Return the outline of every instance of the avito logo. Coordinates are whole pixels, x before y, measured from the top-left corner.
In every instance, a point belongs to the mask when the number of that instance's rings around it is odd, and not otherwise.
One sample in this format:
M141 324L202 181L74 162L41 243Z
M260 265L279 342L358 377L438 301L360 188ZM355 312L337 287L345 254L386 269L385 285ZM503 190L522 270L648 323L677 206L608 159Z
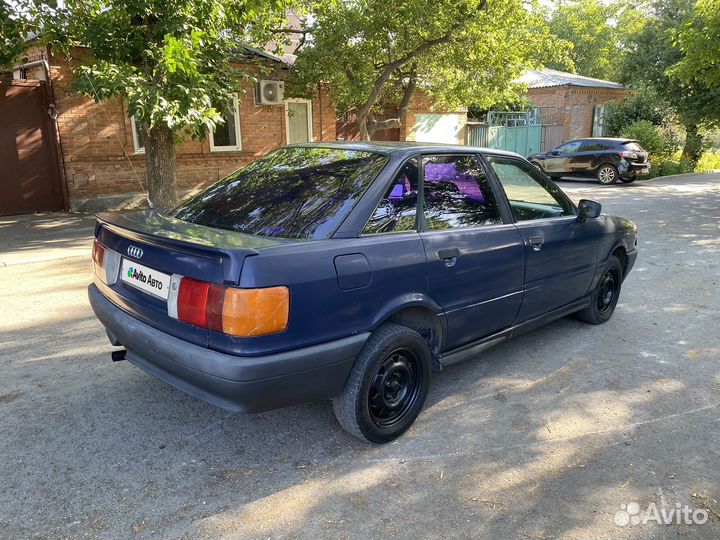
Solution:
M146 276L142 271L143 270L138 271L133 267L129 267L127 273L127 277L141 282L157 289L158 290L163 290L163 283L159 280L149 275Z

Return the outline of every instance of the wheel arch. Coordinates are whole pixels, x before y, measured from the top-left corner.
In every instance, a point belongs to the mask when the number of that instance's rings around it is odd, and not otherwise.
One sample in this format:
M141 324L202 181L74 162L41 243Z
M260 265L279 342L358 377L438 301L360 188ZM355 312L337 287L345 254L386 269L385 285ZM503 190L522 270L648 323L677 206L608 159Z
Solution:
M428 298L415 298L396 302L386 306L374 323L373 330L385 323L390 322L405 326L414 330L424 337L428 341L434 362L443 347L447 333L447 326L445 317L440 307Z

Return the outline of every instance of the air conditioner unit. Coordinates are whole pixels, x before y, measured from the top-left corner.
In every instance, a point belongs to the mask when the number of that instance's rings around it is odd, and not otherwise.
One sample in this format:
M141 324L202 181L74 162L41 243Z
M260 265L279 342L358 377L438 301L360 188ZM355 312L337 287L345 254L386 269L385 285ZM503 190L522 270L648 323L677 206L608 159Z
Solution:
M255 92L255 101L256 105L279 105L283 103L284 87L284 82L276 80L262 80L256 85Z

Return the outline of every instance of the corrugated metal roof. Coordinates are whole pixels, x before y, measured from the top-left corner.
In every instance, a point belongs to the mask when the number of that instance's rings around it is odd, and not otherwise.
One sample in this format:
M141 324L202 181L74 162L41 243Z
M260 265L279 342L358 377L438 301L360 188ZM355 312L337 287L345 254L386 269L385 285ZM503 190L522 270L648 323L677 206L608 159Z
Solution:
M624 89L623 85L609 81L602 80L559 71L550 69L528 71L516 81L528 85L528 88L540 88L560 86L571 86L600 88L617 89Z

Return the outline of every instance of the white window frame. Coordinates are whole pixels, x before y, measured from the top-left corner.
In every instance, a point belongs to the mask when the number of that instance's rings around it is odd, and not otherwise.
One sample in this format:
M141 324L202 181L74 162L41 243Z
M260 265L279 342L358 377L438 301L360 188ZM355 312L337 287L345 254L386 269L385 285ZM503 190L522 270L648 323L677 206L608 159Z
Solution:
M136 154L145 154L145 147L140 147L138 139L136 135L138 132L138 127L134 116L130 117L132 136L134 152Z
M242 151L242 143L239 108L239 102L237 98L233 98L233 106L235 125L235 132L237 144L233 146L215 146L214 141L213 130L210 130L209 136L210 150L212 152L223 152Z
M308 114L307 118L308 128L308 134L309 142L313 142L313 121L312 100L300 98L287 98L284 103L285 113L286 144L290 144L289 123L289 103L304 103L308 105Z

